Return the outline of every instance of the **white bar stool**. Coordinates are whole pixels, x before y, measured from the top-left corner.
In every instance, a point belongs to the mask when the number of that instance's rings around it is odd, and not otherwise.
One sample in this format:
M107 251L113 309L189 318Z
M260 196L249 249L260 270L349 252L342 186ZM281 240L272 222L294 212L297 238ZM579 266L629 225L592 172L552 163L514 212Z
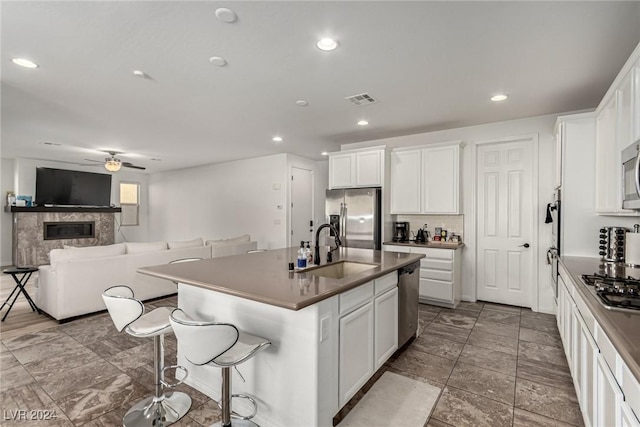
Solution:
M215 423L210 427L257 427L256 423L249 420L257 414L257 404L254 399L249 396L240 394L231 394L231 368L250 359L259 351L266 348L271 344L269 340L240 331L236 326L228 323L194 321L180 309L174 309L170 317L171 325L178 340L179 348L188 361L196 365L204 365L208 364L222 368L222 394L219 406L222 412L222 418L220 422ZM232 411L231 404L231 397L238 397L248 399L253 405L254 409L252 414L248 416L242 416Z
M149 426L158 427L167 426L176 422L186 414L191 405L191 399L186 393L171 391L165 393L165 388L172 388L182 383L188 374L186 368L176 365L164 367L164 334L172 331L170 321L171 307L160 307L145 314L144 304L135 298L132 289L123 285L118 285L107 289L103 292L102 297L114 324L119 333L123 331L135 337L154 337L154 354L155 394L144 399L130 408L123 418L123 427L145 427ZM164 373L165 369L177 369L185 371L184 379L174 384L170 384L164 381Z

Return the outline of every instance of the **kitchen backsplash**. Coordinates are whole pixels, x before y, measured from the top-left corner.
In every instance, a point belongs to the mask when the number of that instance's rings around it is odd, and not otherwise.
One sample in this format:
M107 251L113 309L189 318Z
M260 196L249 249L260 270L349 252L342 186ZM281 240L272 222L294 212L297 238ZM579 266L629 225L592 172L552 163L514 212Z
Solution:
M448 231L447 232L449 237L452 233L461 237L461 241L464 242L464 215L397 215L397 221L408 221L410 224L410 230L415 233L426 224L429 232L429 236L432 237L436 226ZM414 236L412 233L411 237L413 240Z

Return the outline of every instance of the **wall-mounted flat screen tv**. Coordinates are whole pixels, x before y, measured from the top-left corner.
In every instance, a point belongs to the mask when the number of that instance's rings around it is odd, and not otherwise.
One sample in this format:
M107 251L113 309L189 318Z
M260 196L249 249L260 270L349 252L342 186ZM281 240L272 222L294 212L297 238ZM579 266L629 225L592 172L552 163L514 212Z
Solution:
M36 205L42 205L47 204L58 205L81 206L110 206L111 194L111 175L107 174L93 173L77 171L38 167L36 173Z

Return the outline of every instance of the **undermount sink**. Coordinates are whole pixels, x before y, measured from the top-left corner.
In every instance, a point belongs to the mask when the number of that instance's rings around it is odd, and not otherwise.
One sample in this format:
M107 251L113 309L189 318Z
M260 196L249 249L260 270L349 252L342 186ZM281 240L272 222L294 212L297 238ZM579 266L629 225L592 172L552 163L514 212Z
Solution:
M345 261L338 262L318 267L305 270L307 274L336 279L341 279L351 275L360 273L378 267L378 265Z

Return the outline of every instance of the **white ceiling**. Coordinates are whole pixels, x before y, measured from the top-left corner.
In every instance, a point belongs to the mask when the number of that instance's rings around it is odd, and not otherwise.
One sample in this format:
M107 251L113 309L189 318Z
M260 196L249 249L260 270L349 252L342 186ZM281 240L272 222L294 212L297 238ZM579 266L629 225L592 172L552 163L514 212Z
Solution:
M337 151L340 144L595 107L640 39L640 1L627 2L481 2L375 1L269 2L159 1L155 2L3 1L1 5L1 89L2 125L1 156L5 158L25 157L83 162L85 158L101 159L100 149L125 151L121 159L145 166L152 172L285 152L321 160L321 151ZM343 98L365 92L379 100L376 104L357 108ZM316 39L328 35L338 38L341 46L331 53L315 48ZM229 24L215 18L215 9L228 6L238 14L237 22ZM9 59L26 56L41 65L35 71L16 67ZM229 65L220 68L209 63L210 56L224 56ZM509 93L508 101L493 104L488 97L499 92ZM133 77L134 69L144 70L151 79ZM369 127L356 126L358 119L368 119ZM279 134L285 141L276 145L270 139ZM298 99L309 101L306 107L295 106ZM42 145L44 141L62 145Z

